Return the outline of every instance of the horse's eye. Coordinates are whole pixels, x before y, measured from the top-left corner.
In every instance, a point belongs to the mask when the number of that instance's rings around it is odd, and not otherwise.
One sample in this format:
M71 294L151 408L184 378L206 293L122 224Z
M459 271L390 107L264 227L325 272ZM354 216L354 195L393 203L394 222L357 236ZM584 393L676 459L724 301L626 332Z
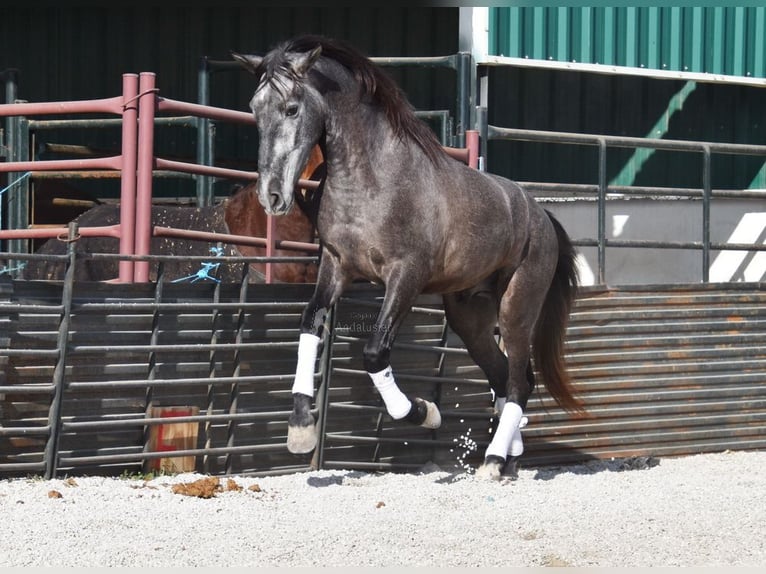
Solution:
M298 106L295 104L291 104L286 107L285 111L285 115L288 117L292 117L298 114Z

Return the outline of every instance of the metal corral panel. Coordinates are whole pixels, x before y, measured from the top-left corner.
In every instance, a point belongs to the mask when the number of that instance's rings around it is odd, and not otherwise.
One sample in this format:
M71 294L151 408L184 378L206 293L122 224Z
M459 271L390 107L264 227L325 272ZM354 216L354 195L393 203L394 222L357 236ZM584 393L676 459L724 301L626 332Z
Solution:
M490 8L489 54L566 62L592 63L664 70L699 72L739 76L766 77L766 7L662 7L504 7Z
M284 449L287 418L292 407L290 386L294 372L300 313L313 290L310 285L280 286L221 285L180 283L115 285L96 283L75 283L59 416L55 412L56 367L60 358L59 329L62 312L62 283L3 281L5 300L0 311L3 362L0 377L0 473L41 473L51 461L46 445L57 417L61 420L56 471L72 473L136 471L142 468L148 433L146 416L150 406L199 407L197 469L211 474L307 470L310 459L291 455Z
M362 350L381 302L381 288L354 284L335 309L332 345L327 340L317 366L317 409L321 431L317 455L292 456L285 447L300 314L312 291L311 285L113 284L75 283L70 310L60 282L0 281L0 472L7 476L49 473L55 451L54 473L119 473L141 469L144 462L168 453L146 453L150 426L184 420L198 424L197 447L184 453L196 457L196 470L209 473L284 473L319 467L395 470L417 470L430 461L451 472L480 464L492 431L491 393L484 378L445 323L439 296L421 296L403 326L391 358L402 390L438 402L444 419L441 429L431 431L390 419L362 364ZM682 454L766 447L766 285L760 283L653 287L629 289L583 288L573 312L568 334L568 362L589 417L579 419L559 409L540 384L528 404L524 465L543 465L597 458ZM148 406L197 407L200 415L168 420L147 419ZM57 447L50 450L50 437L60 430ZM58 407L55 398L59 379L62 383Z

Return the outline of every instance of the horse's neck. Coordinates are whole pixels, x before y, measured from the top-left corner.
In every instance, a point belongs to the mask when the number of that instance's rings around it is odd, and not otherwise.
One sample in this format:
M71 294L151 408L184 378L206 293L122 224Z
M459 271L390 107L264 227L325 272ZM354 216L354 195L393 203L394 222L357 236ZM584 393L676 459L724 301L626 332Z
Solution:
M324 152L326 157L328 185L333 188L355 189L372 181L384 182L394 162L402 160L391 155L395 146L390 145L398 140L383 112L377 108L361 103L353 103L354 109L339 107L327 122L327 132Z

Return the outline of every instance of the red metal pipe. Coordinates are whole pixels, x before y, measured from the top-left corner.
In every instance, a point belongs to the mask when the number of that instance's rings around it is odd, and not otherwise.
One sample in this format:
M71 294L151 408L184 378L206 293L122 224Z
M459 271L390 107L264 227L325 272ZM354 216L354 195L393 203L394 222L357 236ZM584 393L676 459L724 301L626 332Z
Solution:
M196 104L158 97L157 110L159 112L171 111L184 113L205 118L255 125L255 120L252 114L245 112Z
M0 239L39 239L60 237L66 238L68 234L68 227L47 227L45 228L18 229L8 230L0 230ZM78 235L81 237L110 237L119 238L121 234L120 224L116 224L111 226L89 227L78 228Z
M153 229L153 235L159 237L176 237L234 244L266 247L267 243L267 238L218 233L206 232L194 230L155 226ZM274 242L275 248L280 249L313 252L317 252L321 249L318 244L284 240L278 240Z
M444 151L453 158L468 164L468 150L465 148L443 147Z
M259 176L258 172L254 172L213 166L208 166L197 164L159 158L155 158L154 163L155 169L174 171L185 173L214 176L229 179L240 179L257 180ZM313 180L299 179L295 188L304 189L309 189L316 190L319 186L321 182Z
M138 132L138 143L136 189L135 243L134 254L141 256L150 254L151 226L152 181L154 130L154 123L156 104L155 84L156 80L154 73L142 72L139 77ZM149 261L136 261L134 268L134 281L140 283L149 281Z
M61 160L35 161L7 162L0 162L0 172L20 172L33 171L66 170L105 169L119 170L121 166L121 156L114 156L113 157Z
M120 255L133 255L135 251L136 190L136 181L138 130L137 126L138 112L138 74L123 74L123 99L122 128L122 154L120 204L120 218L122 229L119 251ZM124 283L131 283L134 279L134 260L119 260L119 282Z
M468 152L468 166L477 170L479 166L479 153L480 149L479 132L476 130L466 130L465 136L466 138L466 145Z
M34 103L26 103L4 104L0 105L0 117L5 116L15 116L46 115L81 113L97 113L102 112L120 115L122 113L123 99L120 95L113 98L90 100Z

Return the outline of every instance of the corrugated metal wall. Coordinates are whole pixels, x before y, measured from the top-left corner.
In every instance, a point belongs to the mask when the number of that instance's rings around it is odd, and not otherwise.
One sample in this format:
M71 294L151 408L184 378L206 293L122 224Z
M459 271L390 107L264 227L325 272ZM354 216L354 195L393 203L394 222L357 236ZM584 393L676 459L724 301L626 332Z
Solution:
M490 9L490 31L489 54L566 62L592 63L658 69L757 77L766 77L766 7L652 7L499 7Z

